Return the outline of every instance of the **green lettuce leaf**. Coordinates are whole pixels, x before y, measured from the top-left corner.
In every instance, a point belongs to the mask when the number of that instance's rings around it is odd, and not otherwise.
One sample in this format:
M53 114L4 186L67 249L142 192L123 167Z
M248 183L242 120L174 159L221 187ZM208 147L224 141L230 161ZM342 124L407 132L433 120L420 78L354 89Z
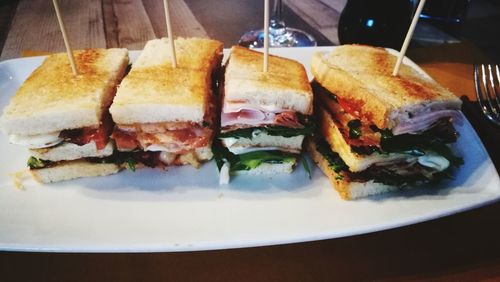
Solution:
M321 139L317 139L316 142L316 148L319 153L328 161L329 165L329 167L337 173L341 172L342 171L347 171L350 169L342 159L339 154L333 151L332 151L330 146L325 140Z
M297 158L296 154L292 154L280 151L256 151L238 155L238 161L231 163L231 171L249 170L254 169L264 163L274 164L278 164L291 162L295 162Z
M276 150L268 151L256 151L238 155L231 153L227 148L223 146L220 140L215 140L213 143L212 149L219 172L225 162L230 162L230 171L252 170L264 163L276 164L280 163L295 162L298 156L297 154L288 153Z
M50 164L52 162L50 161L46 161L32 156L28 159L27 164L27 166L31 169L38 169L43 168Z

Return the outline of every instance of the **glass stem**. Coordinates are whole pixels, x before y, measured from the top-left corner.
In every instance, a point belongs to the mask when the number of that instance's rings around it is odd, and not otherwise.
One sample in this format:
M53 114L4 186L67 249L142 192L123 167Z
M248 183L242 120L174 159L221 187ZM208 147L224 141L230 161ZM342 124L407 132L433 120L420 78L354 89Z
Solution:
M286 26L282 18L283 5L282 0L275 0L274 3L273 8L273 12L272 16L270 20L270 31L271 35L277 36L285 33L286 31Z
M282 4L282 0L275 0L273 10L274 10L272 18L273 19L278 22L282 22L282 8L283 10Z

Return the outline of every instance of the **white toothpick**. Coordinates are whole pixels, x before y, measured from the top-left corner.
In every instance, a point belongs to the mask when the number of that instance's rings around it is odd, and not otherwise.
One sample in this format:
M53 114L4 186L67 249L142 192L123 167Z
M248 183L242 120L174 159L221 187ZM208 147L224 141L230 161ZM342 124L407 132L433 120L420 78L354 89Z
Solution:
M61 31L66 49L68 57L72 70L74 76L78 75L78 73L75 61L73 54L67 35L65 25L64 25L57 0L53 0L53 3Z
M265 4L264 11L264 55L263 68L263 72L267 72L268 71L268 67L269 47L269 0L265 0L264 3Z
M395 66L392 74L393 76L397 76L402 62L414 32L417 23L420 16L422 10L425 4L426 0L420 0L419 4L416 10L414 15L410 26L405 38L404 42L402 46Z
M172 67L175 68L177 67L176 54L175 50L175 46L171 25L169 9L168 0L163 0L165 16L167 28L167 35L169 39L169 43L171 51L172 57Z

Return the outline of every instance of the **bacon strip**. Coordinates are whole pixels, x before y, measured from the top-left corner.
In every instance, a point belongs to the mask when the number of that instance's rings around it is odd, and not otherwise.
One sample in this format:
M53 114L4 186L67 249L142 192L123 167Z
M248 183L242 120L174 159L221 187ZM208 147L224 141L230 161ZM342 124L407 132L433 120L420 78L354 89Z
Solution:
M96 149L100 150L104 149L108 142L110 134L113 128L113 122L109 113L105 113L102 118L101 123L97 128L87 127L76 129L66 130L62 130L59 136L66 141L72 143L82 146L92 141L96 142Z
M133 126L123 126L117 125L112 135L116 142L117 148L121 151L128 151L140 148L144 150L163 151L181 154L194 149L206 146L210 141L214 131L210 128L202 127L198 125L186 128L181 128L170 130L166 129L166 124L148 124L143 127L139 125Z

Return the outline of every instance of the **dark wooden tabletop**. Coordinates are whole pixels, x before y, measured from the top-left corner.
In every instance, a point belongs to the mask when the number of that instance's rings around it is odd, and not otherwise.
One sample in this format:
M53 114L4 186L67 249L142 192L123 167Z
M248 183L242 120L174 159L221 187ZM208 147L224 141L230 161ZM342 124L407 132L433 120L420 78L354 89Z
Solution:
M91 0L87 1L59 1L68 34L73 49L97 47L124 47L134 51L142 49L146 41L154 38L167 36L162 0L125 1L121 0ZM205 1L187 0L170 0L172 25L175 36L192 36L217 38L227 46L235 45L244 32L262 27L263 4L259 1L249 0L234 1L230 0ZM24 51L45 51L49 52L64 51L64 45L51 1L41 0L22 0L20 1L8 1L0 10L2 17L0 25L4 42L0 59L20 57ZM336 28L340 10L345 4L345 0L329 1L334 3L331 7L318 0L315 7L303 7L302 1L286 1L291 4L284 7L284 16L289 25L306 30L316 37L319 45L330 45L338 43ZM326 10L328 11L320 13L321 17L313 19L305 14Z
M473 280L500 279L500 202L476 209L435 220L395 229L349 237L319 241L264 247L210 251L171 253L85 254L0 252L0 281L7 281L255 281L321 281L366 280ZM161 0L95 0L83 1L59 0L73 48L104 47L124 47L134 50L142 49L146 41L166 34ZM244 31L261 27L262 1L244 0L237 1L227 0L208 1L186 0L170 0L175 36L199 36L220 39L227 47L235 44ZM0 34L1 60L18 57L31 52L49 52L64 51L64 46L50 0L31 0L9 1L0 1ZM285 20L289 25L303 29L313 34L321 45L337 44L337 21L346 0L285 0ZM490 145L490 154L497 150ZM487 137L494 144L494 137Z

